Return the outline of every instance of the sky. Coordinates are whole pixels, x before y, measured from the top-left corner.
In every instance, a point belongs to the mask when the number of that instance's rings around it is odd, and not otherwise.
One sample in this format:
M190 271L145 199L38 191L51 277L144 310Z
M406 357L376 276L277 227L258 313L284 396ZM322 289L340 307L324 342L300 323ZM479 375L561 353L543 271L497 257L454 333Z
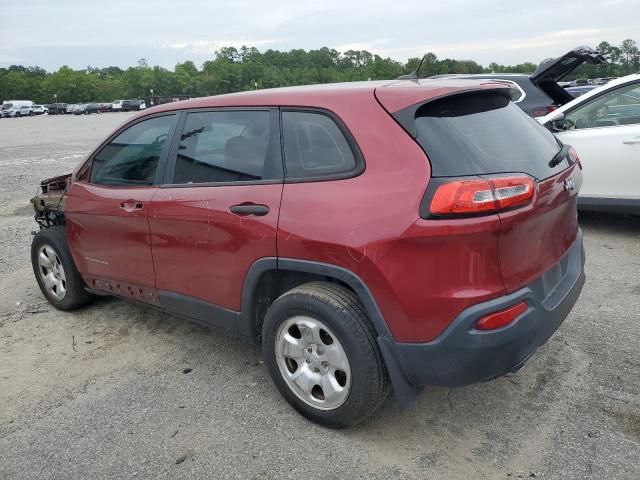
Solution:
M411 1L349 0L264 0L260 1L238 0L0 0L0 67L15 64L40 66L52 72L64 64L76 68L136 65L138 59L145 57L150 65L158 65L171 69L179 62L193 60L198 66L214 57L216 50L223 46L254 46L260 50L316 49L325 46L339 50L362 49L401 61L432 51L440 58L472 59L484 65L494 61L500 64L514 64L557 56L578 45L594 46L604 39L615 45L628 37L640 42L640 0L561 0L509 1L487 0L472 3L468 0Z

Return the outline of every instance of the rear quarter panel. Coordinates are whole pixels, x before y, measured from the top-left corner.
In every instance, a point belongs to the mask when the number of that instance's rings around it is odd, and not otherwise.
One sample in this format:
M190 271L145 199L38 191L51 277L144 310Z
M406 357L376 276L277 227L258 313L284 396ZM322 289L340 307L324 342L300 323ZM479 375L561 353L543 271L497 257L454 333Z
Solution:
M383 265L383 259L392 246L417 219L420 202L430 175L429 163L421 149L377 102L370 90L367 95L353 95L322 105L341 118L357 142L365 161L365 171L357 177L342 180L288 183L284 186L278 230L277 254L281 257L316 261L341 266L360 276L371 290L385 317L392 331L398 312L398 302L385 278L385 269L396 269L397 265Z

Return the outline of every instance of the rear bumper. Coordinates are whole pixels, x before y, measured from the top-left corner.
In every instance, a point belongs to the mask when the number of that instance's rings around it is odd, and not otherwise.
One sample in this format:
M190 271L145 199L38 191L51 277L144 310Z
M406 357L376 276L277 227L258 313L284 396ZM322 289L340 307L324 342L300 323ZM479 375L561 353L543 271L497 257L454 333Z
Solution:
M460 386L489 380L517 369L535 352L538 347L546 342L559 327L577 301L585 281L584 268L583 232L579 231L575 242L560 261L531 284L511 294L473 306L463 311L439 337L431 342L418 344L395 342L391 337L379 337L378 341L395 387L400 386L399 381L414 387L427 385ZM479 331L474 328L475 323L484 315L512 306L524 300L529 304L528 310L506 327L489 331ZM406 378L392 378L400 374Z
M636 215L640 215L640 199L624 198L583 197L578 196L578 209L584 211L608 212L615 213L624 213Z

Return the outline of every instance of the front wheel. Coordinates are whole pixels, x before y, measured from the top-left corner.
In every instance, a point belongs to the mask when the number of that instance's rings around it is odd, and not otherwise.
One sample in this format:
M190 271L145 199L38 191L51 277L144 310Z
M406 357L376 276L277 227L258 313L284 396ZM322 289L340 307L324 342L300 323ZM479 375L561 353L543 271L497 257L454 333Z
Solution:
M40 289L47 299L55 308L68 311L77 309L89 303L93 297L85 289L85 284L76 267L67 243L64 227L60 226L44 229L37 233L32 241L31 256L33 270Z
M357 296L347 288L327 282L312 282L295 288L278 298L268 310L263 327L262 345L265 363L276 386L285 399L297 410L312 421L331 427L345 427L362 421L379 408L387 396L389 388L388 377L376 342L374 330Z

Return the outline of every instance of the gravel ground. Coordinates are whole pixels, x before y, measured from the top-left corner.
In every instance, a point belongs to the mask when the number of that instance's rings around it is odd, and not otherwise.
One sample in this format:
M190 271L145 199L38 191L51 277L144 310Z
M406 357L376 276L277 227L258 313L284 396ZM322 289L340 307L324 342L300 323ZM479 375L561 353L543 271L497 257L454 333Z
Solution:
M69 171L102 138L127 117L127 113L84 116L58 116L0 120L0 307L0 479L140 478L293 479L305 478L428 479L476 478L639 479L640 470L640 219L600 215L582 215L587 251L587 284L577 305L559 331L518 374L479 385L457 389L427 388L410 408L402 412L390 401L373 418L355 428L333 432L310 423L291 410L272 385L255 348L164 314L116 299L103 299L85 310L66 314L50 308L38 289L29 264L30 233L35 227L28 202L41 179Z

